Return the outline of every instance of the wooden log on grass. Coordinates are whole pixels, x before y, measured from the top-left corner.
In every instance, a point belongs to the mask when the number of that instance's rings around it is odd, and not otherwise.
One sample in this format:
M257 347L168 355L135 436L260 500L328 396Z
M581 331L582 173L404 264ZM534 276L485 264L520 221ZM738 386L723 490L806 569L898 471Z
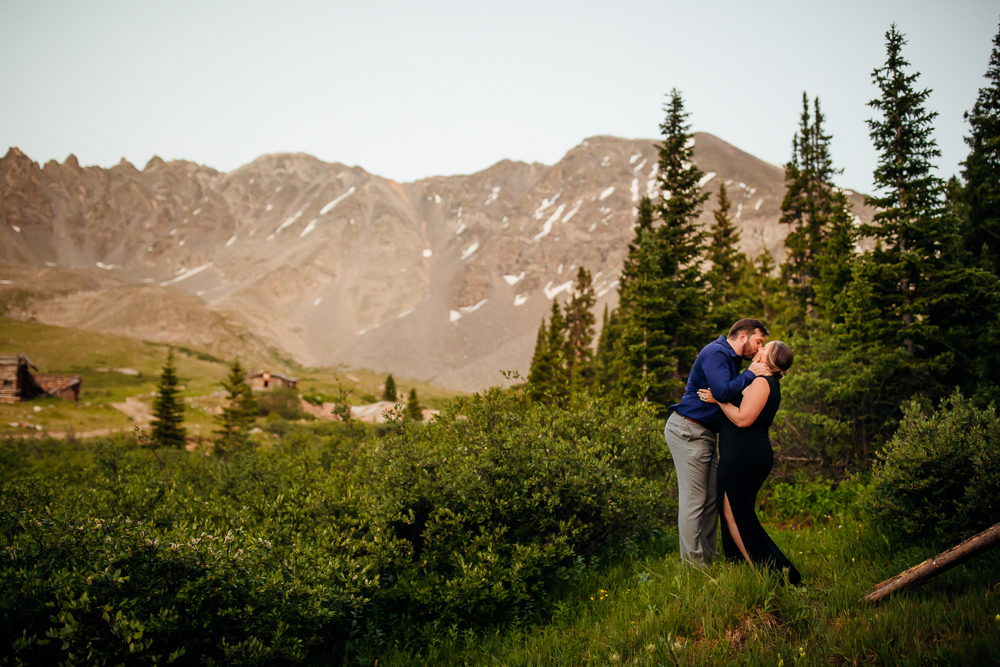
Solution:
M865 595L864 600L871 603L878 602L894 592L925 581L962 563L1000 544L1000 522L990 528L964 541L959 545L948 550L879 584Z

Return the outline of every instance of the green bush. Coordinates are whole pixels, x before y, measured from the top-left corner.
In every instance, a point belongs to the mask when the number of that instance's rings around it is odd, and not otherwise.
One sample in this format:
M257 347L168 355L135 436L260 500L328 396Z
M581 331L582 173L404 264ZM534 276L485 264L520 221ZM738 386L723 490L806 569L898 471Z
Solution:
M353 422L308 424L268 423L288 428L274 445L235 452L224 459L175 450L146 451L127 438L87 444L25 441L0 449L0 644L12 662L27 664L156 664L286 664L345 660L351 642L429 620L474 627L519 618L550 603L572 570L628 548L662 529L676 512L674 478L657 422L645 406L616 407L591 399L560 409L527 408L518 395L493 390L454 407L426 425L397 422L370 427Z
M978 409L957 391L943 402L938 411L929 413L916 400L905 406L902 424L874 467L873 478L863 497L863 510L882 532L905 542L929 540L940 546L951 546L1000 521L1000 503L996 494L1000 486L1000 423L994 406Z
M303 477L300 467L278 457L246 455L223 465L177 453L163 470L145 453L110 446L95 467L92 490L58 497L61 490L40 475L23 475L16 481L5 480L0 502L0 546L5 556L0 572L0 641L20 661L30 664L150 664L178 658L181 663L216 664L295 664L322 647L335 648L346 640L352 617L367 606L375 580L368 575L335 500L344 493L316 474ZM295 487L310 485L307 493Z
M784 519L801 521L808 517L815 519L849 516L856 512L859 492L864 486L854 478L843 481L823 479L810 479L801 474L793 483L777 482L770 484L760 503L765 513Z
M297 390L286 387L280 387L271 390L255 393L258 415L264 417L275 414L286 420L294 420L302 418L304 414L300 407L299 396Z
M494 389L454 405L422 428L405 421L361 458L361 477L368 481L358 501L366 547L378 564L382 584L376 597L380 608L400 611L414 620L477 625L506 620L535 606L580 562L642 539L661 528L673 511L673 476L653 410L641 404L618 407L590 398L568 409L526 408L520 396Z

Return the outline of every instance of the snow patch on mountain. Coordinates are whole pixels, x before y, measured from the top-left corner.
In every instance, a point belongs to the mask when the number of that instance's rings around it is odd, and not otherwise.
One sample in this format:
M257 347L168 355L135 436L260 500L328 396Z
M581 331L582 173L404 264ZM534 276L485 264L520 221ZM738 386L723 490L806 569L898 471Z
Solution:
M328 213L346 198L355 192L355 186L351 186L348 191L326 204L320 211L321 216Z

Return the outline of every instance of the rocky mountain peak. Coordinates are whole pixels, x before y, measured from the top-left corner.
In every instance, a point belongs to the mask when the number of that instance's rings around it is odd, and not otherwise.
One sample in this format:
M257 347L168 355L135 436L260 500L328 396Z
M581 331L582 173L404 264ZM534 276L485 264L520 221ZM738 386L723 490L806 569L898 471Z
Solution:
M629 243L640 197L657 197L657 141L597 136L582 141L553 166L505 160L472 175L438 176L404 184L301 153L267 154L227 174L191 162L151 159L141 172L125 161L111 169L40 168L14 148L0 162L0 263L27 272L85 271L100 277L109 287L29 299L17 315L55 324L127 332L167 342L225 336L235 346L243 333L304 364L346 364L428 379L449 387L474 391L500 379L499 370L527 371L539 323L556 299L567 299L577 267L588 267L595 280L598 313L617 299L617 279ZM694 160L705 173L701 186L712 195L726 182L744 249L752 255L767 251L779 257L786 231L779 222L784 170L759 160L705 132L694 135ZM858 194L848 193L862 219L870 218ZM699 221L711 225L714 196ZM221 316L230 329L217 327Z

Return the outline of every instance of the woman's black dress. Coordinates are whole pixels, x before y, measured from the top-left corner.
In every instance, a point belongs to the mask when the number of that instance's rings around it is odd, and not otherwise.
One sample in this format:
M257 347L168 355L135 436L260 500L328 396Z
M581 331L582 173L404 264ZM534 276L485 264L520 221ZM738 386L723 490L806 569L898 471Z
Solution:
M770 394L759 416L750 426L739 428L726 418L719 434L718 495L722 520L722 536L724 552L729 560L744 561L743 556L732 537L722 507L723 498L727 496L740 537L752 562L774 568L789 568L789 581L793 584L800 583L801 575L765 532L755 513L756 495L773 467L773 453L768 432L781 401L779 377L771 376L766 378L770 388ZM732 403L739 406L743 398L741 394Z

